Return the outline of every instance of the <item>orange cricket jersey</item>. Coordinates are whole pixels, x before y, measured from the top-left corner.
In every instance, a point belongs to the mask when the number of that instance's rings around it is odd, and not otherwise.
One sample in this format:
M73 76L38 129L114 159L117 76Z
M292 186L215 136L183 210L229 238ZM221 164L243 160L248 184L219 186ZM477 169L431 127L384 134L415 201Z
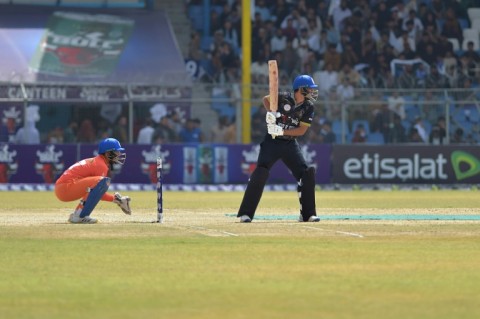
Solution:
M60 176L55 185L55 193L58 199L62 201L71 201L83 198L84 202L87 199L90 189L95 188L99 181L106 177L109 171L106 159L102 155L92 158L84 159L72 165ZM114 195L106 193L102 195L101 200L108 201L114 201ZM77 206L78 209L81 206Z
M74 164L67 169L57 180L56 184L70 183L83 178L94 176L98 176L107 177L108 175L109 168L103 156L99 155L97 157L84 159Z

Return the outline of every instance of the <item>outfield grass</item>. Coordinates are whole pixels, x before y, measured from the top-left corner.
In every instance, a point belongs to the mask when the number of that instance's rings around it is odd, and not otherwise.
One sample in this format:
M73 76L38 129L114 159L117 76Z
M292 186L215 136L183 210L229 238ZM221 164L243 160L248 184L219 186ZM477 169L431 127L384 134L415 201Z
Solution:
M126 216L113 204L101 203L93 215L101 221L95 225L70 225L65 222L75 204L58 202L50 192L0 193L0 318L293 318L480 318L480 221L327 221L316 224L281 220L275 221L256 220L250 224L239 224L235 218L224 215L236 213L242 193L193 193L165 192L165 224L154 224L156 197L155 192L131 192L133 216ZM349 192L321 191L316 193L319 214L403 214L480 214L480 200L477 191L355 191ZM293 192L264 193L257 215L298 215L298 202Z

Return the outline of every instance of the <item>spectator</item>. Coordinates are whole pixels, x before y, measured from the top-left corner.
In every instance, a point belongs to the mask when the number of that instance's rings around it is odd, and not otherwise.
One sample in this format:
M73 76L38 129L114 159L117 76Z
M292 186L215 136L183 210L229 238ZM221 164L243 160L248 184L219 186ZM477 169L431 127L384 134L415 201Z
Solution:
M299 73L300 67L300 58L295 48L293 48L292 42L291 40L287 40L287 46L285 50L283 52L283 58L281 64L278 66L283 70L284 70L289 77L295 73Z
M341 0L340 5L334 9L332 13L334 24L335 29L339 31L340 32L342 32L344 27L344 23L345 19L351 16L352 14L351 10L348 8L346 0Z
M255 3L255 5L254 12L259 14L262 21L266 21L271 19L271 13L269 9L266 5L266 4L265 0L256 0Z
M341 56L336 49L336 45L332 43L333 44L330 44L328 49L325 53L324 58L324 64L331 64L332 68L335 70L339 70L342 62L342 58Z
M76 121L71 121L67 127L64 131L64 143L76 143L77 141L77 137L78 125Z
M270 43L271 51L274 52L281 51L285 50L287 42L287 38L283 33L282 29L281 28L277 28L274 36L271 38Z
M415 75L413 71L413 67L410 65L403 65L403 70L399 77L397 79L397 84L398 88L405 89L412 89L416 88L416 80Z
M424 61L429 65L430 65L434 64L437 59L437 55L434 51L434 45L430 43L427 43L424 50L421 51L423 52L419 52L419 55L423 61Z
M222 22L218 13L215 9L212 9L210 12L210 28L209 35L212 36L213 36L216 31L221 29L223 25L222 26Z
M371 31L367 30L364 34L362 41L362 45L360 58L360 62L363 63L370 65L373 65L374 62L376 57L376 44L373 38L372 33Z
M168 117L170 125L170 126L174 131L176 136L178 137L180 133L180 132L183 128L182 118L181 115L181 111L179 110L174 110L170 112Z
M203 140L203 138L201 130L199 126L200 122L198 119L188 119L185 125L185 126L180 133L180 140L181 142L190 143L201 143Z
M358 124L353 133L352 139L351 142L354 143L362 143L366 142L367 135L363 124Z
M275 21L275 26L278 30L279 27L281 30L281 24L290 13L290 11L286 3L286 0L276 0L276 5L271 8L272 12L272 17Z
M224 38L224 40L228 42L232 47L234 51L239 49L240 45L239 44L239 39L237 30L233 27L232 23L230 20L226 20L223 24L223 28L219 29L223 32Z
M408 17L405 17L402 22L402 29L404 30L408 30L407 25L411 20L411 24L412 22L414 33L415 31L414 38L416 38L416 35L421 33L424 29L423 23L422 22L420 18L418 17L415 9L410 9L408 15Z
M319 35L322 30L322 24L321 20L315 13L314 9L312 8L308 8L307 11L308 32L308 36L311 37L314 35Z
M394 114L389 108L387 103L383 103L380 107L374 110L373 115L374 118L372 124L371 128L372 132L377 132L382 133L384 137L384 141L391 141L390 135L391 123L393 123Z
M329 42L328 44L327 33L325 30L322 30L319 35L314 35L308 38L308 47L315 53L317 60L323 60L324 55L328 48Z
M441 97L435 95L432 90L426 90L424 95L419 100L420 103L418 104L420 111L421 117L428 121L428 122L433 123L437 121L440 116L444 116L445 112L445 104L440 101L442 101Z
M480 64L480 56L477 51L474 50L474 44L472 41L468 41L467 44L467 51L462 55L461 60L464 67L464 73L471 78L476 78L479 72L478 71L478 67Z
M421 64L419 64L415 71L415 75L416 81L418 87L425 87L426 83L426 79L428 72L427 68L426 67L422 62Z
M458 40L460 44L463 43L463 32L459 22L453 9L452 8L448 8L445 13L445 17L441 35L447 38L454 38Z
M80 143L95 143L97 138L96 137L96 130L91 120L87 118L82 121L79 127L77 134L77 141Z
M324 70L315 72L313 76L315 83L318 83L319 87L319 94L325 97L327 96L329 91L330 91L336 87L338 83L338 72L334 70L331 63L326 63L324 66Z
M188 47L188 53L187 58L192 60L199 61L203 58L203 52L201 48L201 38L199 32L195 31L191 34L191 36L190 41Z
M319 0L315 9L316 16L317 15L320 19L322 21L326 21L329 19L329 15L328 8L327 4L325 0Z
M333 133L331 123L330 121L324 121L323 125L322 123L321 135L322 143L329 144L334 144L336 141L336 135Z
M388 143L402 143L406 142L406 130L402 122L401 118L397 115L395 114L393 117L393 123L391 128L389 131L389 138Z
M227 116L220 116L216 125L213 126L210 133L211 133L211 142L216 143L226 143L226 135L230 124Z
M108 122L104 119L100 119L97 123L97 141L100 141L105 139L112 135L112 127L110 122Z
M344 79L348 81L352 86L356 87L360 82L360 75L357 71L353 69L351 64L347 63L345 63L342 68L341 70L338 74L338 80L341 84L344 80Z
M156 126L152 138L153 143L158 144L170 143L174 143L178 141L177 135L172 127L169 119L168 116L164 116Z
M445 126L446 128L445 118L443 117L439 117L437 123L433 126L429 136L429 143L435 145L440 145L444 144L444 141L446 137L446 131Z
M391 96L389 96L387 100L388 102L388 106L389 110L399 116L402 121L406 118L405 105L405 99L401 96L400 96L398 91L396 90L394 91L393 91Z
M297 32L303 28L308 28L308 22L306 18L307 17L302 16L296 7L291 10L291 14L286 17L282 23L281 28L285 29L291 22L291 25Z
M151 118L146 118L145 121L144 125L140 130L137 139L137 143L140 144L151 144L153 140L153 137L155 130L153 126L153 122Z
M121 143L127 143L128 141L128 130L127 132L128 126L128 120L126 116L123 115L118 118L116 125L113 128L112 133L112 137L116 139Z
M267 57L263 56L259 56L259 60L254 60L254 61L251 66L251 71L252 83L259 84L263 84L268 83L268 78L269 74Z
M453 136L451 140L451 143L455 143L456 144L461 143L465 143L464 134L464 133L463 129L459 127L459 128L456 129Z
M420 139L418 142L428 143L429 139L429 134L426 129L425 125L421 117L416 117L414 123L413 128L415 129L416 133ZM414 133L413 135L415 140L417 138ZM414 141L412 140L412 142L416 142Z
M326 29L328 42L336 46L337 44L340 40L340 34L338 30L334 28L333 22L331 18L330 18L326 20L325 21L325 27L324 29L325 31Z
M228 42L224 42L221 46L220 51L220 57L221 64L226 81L230 82L235 82L238 80L239 76L238 72L239 68L239 64L240 64L238 59L233 51L232 46Z
M354 66L360 62L360 61L359 57L355 51L353 46L351 42L348 42L344 43L344 49L341 55L341 59L343 64L347 65ZM351 82L355 84L357 83L353 82Z
M262 105L257 108L257 111L253 114L251 122L251 142L255 144L256 144L260 143L263 139L266 133L266 127L265 123L266 113L267 112L264 106Z
M64 142L64 135L63 128L59 126L56 126L54 129L49 132L47 139L47 143L50 144L63 144Z
M338 86L337 85L336 92L338 97L342 102L346 102L353 99L355 95L355 91L350 79L348 77L344 77Z
M259 57L264 56L269 56L270 52L270 40L266 31L265 28L259 28L257 33L252 37L252 60L254 61L259 59Z
M425 87L429 89L445 89L450 87L450 85L447 77L439 72L437 66L433 63L430 67L430 72L425 79Z
M285 26L286 27L281 27L282 32L287 38L287 42L288 40L293 41L297 36L298 32L297 28L293 25L293 18L289 17L291 18L287 18L287 22Z

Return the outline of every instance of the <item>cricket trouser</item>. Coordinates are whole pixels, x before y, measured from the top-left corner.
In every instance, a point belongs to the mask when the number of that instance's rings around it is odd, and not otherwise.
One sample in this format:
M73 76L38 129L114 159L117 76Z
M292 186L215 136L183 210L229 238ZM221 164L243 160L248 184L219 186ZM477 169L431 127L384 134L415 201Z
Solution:
M67 202L81 199L86 200L89 194L89 190L95 188L98 183L106 177L98 176L87 177L66 183L56 184L55 187L55 193L58 199L62 201ZM114 197L113 195L106 193L102 195L100 200L107 201L113 201Z

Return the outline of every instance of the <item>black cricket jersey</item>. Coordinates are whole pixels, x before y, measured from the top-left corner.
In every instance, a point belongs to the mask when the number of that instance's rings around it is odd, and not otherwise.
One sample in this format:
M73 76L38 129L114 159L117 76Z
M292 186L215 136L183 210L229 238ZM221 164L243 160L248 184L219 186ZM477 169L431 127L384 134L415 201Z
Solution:
M314 114L314 108L313 104L310 100L306 99L299 105L295 106L295 101L292 93L284 92L286 93L280 93L278 97L278 111L281 116L277 118L277 125L281 126L285 130L299 127L301 122L305 125L310 126L313 120Z

